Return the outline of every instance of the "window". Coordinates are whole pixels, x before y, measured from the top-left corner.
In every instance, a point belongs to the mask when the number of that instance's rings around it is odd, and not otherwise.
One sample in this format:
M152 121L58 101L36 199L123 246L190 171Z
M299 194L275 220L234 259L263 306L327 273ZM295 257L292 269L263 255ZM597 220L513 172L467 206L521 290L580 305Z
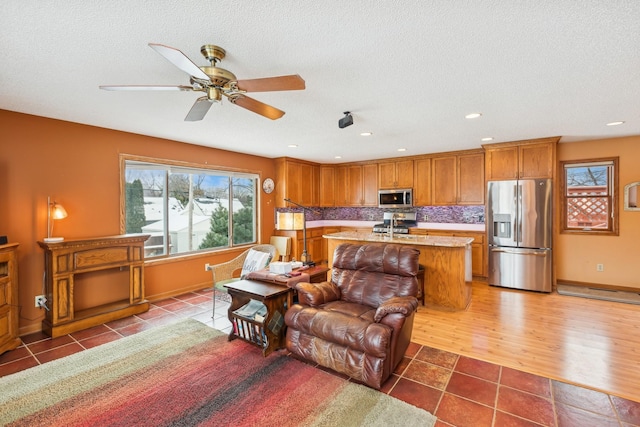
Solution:
M152 235L145 243L145 257L155 257L188 253L202 250L257 243L256 207L258 175L164 163L128 159L124 159L123 229L127 233L142 233Z
M617 168L618 162L617 158L600 159L585 161L569 161L561 162L563 175L562 180L562 232L618 235L617 192L618 173Z

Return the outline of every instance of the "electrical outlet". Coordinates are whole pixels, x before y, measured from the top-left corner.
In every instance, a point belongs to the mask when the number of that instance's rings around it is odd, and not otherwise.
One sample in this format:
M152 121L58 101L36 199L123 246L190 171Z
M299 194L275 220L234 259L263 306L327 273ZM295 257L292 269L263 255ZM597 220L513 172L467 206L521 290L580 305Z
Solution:
M45 307L47 300L45 296L46 295L39 295L35 297L35 307L38 308Z
M205 263L205 271L210 271L211 269L211 267L209 263Z
M596 270L599 272L603 272L604 270L604 265L602 264L597 264L596 266Z

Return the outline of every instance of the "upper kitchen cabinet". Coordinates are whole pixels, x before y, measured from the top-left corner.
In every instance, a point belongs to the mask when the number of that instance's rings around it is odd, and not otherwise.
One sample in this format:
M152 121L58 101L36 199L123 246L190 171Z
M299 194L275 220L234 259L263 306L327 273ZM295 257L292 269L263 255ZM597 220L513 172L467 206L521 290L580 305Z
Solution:
M320 196L319 205L322 207L331 207L335 206L335 192L334 188L335 184L335 167L331 165L320 165L320 185L319 183Z
M415 206L428 206L432 204L431 191L431 158L414 159L414 171L413 202Z
M300 168L300 175L302 182L301 186L300 203L306 206L319 206L319 199L320 166L307 163L301 163Z
M457 200L456 194L457 182L457 168L456 155L432 158L432 176L431 180L432 186L432 199L433 205L455 205Z
M349 180L348 173L348 167L343 165L335 166L334 177L334 206L341 207L348 206L349 195L348 192L348 184Z
M461 155L457 156L457 204L464 205L483 205L485 192L484 185L484 153Z
M439 157L432 157L431 162L431 196L433 205L484 205L484 153L475 151L462 154L455 154Z
M276 207L285 207L289 205L283 200L287 198L297 203L307 206L315 206L319 204L319 192L320 170L319 165L287 158L279 158L275 160L276 164Z
M377 182L378 170L377 164L373 163L374 164L354 165L348 166L347 171L348 180L347 185L347 206L377 206L377 193L378 189L375 184Z
M544 178L554 178L556 145L560 137L547 138L483 145L485 153L486 180L498 180Z
M378 163L378 186L382 189L405 188L412 188L414 185L414 160L397 160L395 161Z

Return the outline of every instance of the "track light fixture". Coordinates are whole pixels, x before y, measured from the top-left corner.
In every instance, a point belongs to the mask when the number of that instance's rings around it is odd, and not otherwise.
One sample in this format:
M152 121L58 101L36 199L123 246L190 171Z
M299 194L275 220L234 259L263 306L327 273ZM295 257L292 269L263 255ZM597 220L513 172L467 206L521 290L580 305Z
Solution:
M345 116L339 120L339 128L344 128L349 126L353 124L353 116L352 118L350 111L346 111L344 112Z

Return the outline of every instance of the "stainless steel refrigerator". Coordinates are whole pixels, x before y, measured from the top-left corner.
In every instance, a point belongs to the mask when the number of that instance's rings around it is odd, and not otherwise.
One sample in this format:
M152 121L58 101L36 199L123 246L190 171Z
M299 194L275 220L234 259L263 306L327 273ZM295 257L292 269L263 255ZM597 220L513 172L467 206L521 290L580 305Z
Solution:
M544 292L551 292L552 288L552 181L548 179L533 179L529 180L488 181L487 206L489 268L489 285Z

